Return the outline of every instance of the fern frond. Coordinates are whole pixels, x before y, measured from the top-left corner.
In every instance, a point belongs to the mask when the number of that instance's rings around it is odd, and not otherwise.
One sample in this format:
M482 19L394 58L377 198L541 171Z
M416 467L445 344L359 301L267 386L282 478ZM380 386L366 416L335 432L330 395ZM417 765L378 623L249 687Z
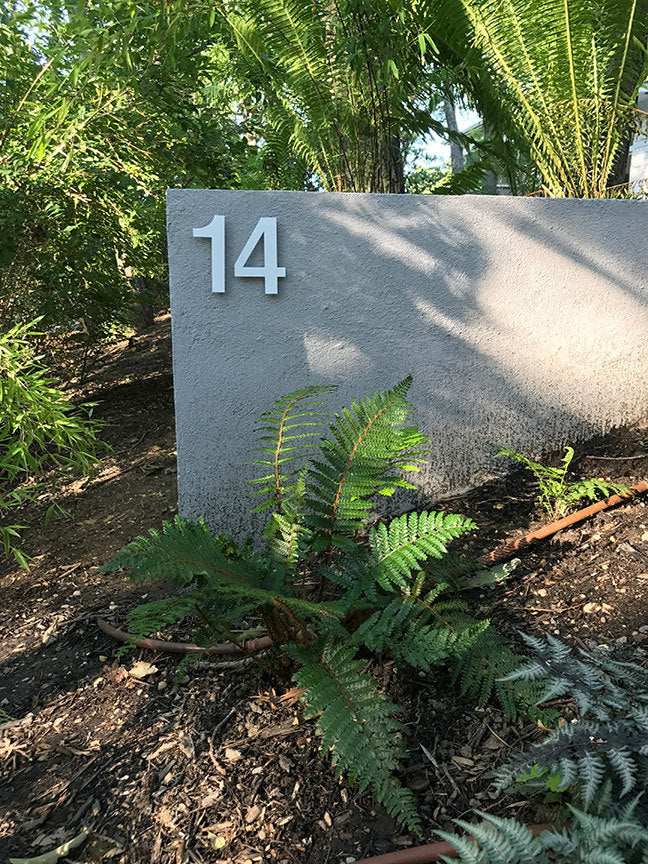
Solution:
M457 601L436 602L438 596L446 586L440 585L421 596L417 586L412 587L412 593L392 599L385 607L372 613L353 633L352 638L356 644L364 644L373 651L380 651L388 647L397 661L427 671L434 665L444 663L449 658L462 656L478 639L480 635L489 625L488 620L476 621L465 614L464 605Z
M541 702L568 694L575 699L581 716L590 714L602 721L610 720L618 710L636 708L648 704L648 670L636 663L616 660L609 650L603 647L593 650L578 649L578 656L572 648L549 634L543 640L521 633L521 637L533 653L533 658L509 673L504 680L545 681Z
M485 820L486 824L473 825L462 820L454 820L456 824L476 839L481 848L477 847L471 840L443 832L434 832L439 836L451 843L459 854L458 859L461 864L550 864L546 855L540 838L534 838L532 833L527 827L512 819L505 819L475 810L476 815ZM449 858L443 856L441 860L451 862Z
M306 546L311 535L310 531L298 521L294 515L289 516L273 512L264 530L264 537L273 556L287 567L293 569L299 560L302 549Z
M458 515L423 511L419 513L412 512L395 518L387 525L380 523L377 529L371 529L369 533L369 542L373 557L371 576L387 591L406 591L412 575L421 569L421 563L430 558L441 559L447 551L446 543L477 527L471 519Z
M137 637L146 637L168 625L177 623L194 614L199 595L195 590L181 595L149 602L136 607L128 613L129 632Z
M506 679L544 684L541 700L557 695L568 696L575 700L581 719L553 730L545 740L534 745L525 756L503 767L498 778L498 787L503 788L520 779L533 788L544 788L540 774L520 776L529 765L535 765L557 778L560 790L571 786L586 811L590 811L608 787L615 800L624 800L648 779L648 710L645 703L648 698L648 671L639 665L615 660L607 651L579 651L580 659L570 647L547 635L544 640L525 636L525 640L534 652L534 658L509 675Z
M632 495L632 490L625 485L597 478L588 478L571 481L567 481L567 473L574 455L574 449L568 446L561 461L562 467L546 466L507 448L502 448L495 456L508 456L521 464L533 474L538 487L539 494L538 499L540 504L544 509L558 517L563 515L571 508L583 500L597 500L601 497L606 497L613 493L623 496Z
M296 492L299 470L308 451L315 445L322 423L318 418L322 416L321 406L326 404L326 400L318 398L337 389L336 385L326 386L312 386L295 391L276 400L272 408L261 415L257 431L262 433L259 438L261 444L260 451L263 455L252 462L268 472L250 482L263 485L254 493L265 498L252 512L259 512L273 507L278 515L284 512L286 501Z
M571 816L570 824L561 830L547 830L534 838L530 829L512 819L507 819L478 811L474 811L484 822L477 825L455 819L456 824L475 839L479 846L466 837L440 832L435 832L455 847L459 857L451 859L443 855L441 860L448 862L457 861L461 864L550 864L645 864L648 860L648 830L638 819L632 807L620 818L609 814L597 815L586 814L570 806Z
M511 674L519 668L522 658L513 652L505 641L493 627L488 627L465 654L453 659L451 666L453 683L458 683L460 693L472 699L480 706L484 706L493 695L497 698L503 710L509 717L514 718L521 714L533 720L541 719L547 723L556 717L555 712L537 707L543 688L531 679L519 678Z
M571 817L571 824L559 833L546 833L541 835L543 847L560 856L556 859L559 864L567 864L573 862L580 864L645 864L648 860L648 827L640 822L634 812L636 805L635 801L633 806L627 809L621 818L605 814L600 816L585 813L570 805Z
M331 436L321 443L320 458L312 460L309 475L310 486L308 501L311 525L322 538L322 547L336 542L337 536L351 533L362 528L371 508L371 499L378 493L391 494L397 486L415 488L394 471L418 471L429 439L412 427L404 427L409 415L410 407L406 399L412 380L409 376L393 388L353 402L350 409L344 409L329 426Z
M129 570L131 578L138 580L155 577L176 583L183 587L191 586L198 580L202 591L212 592L229 604L235 601L255 602L258 606L279 606L283 604L297 614L317 619L342 617L343 611L337 603L316 603L285 594L285 573L280 569L273 571L251 554L249 558L233 560L224 554L220 538L211 536L206 525L176 516L173 522L164 522L161 532L152 528L148 537L141 536L125 547L99 569L102 573L123 569Z
M297 686L304 689L303 699L310 717L319 715L316 728L322 739L322 750L330 750L333 764L338 774L346 774L352 782L357 781L361 790L370 788L374 796L394 818L416 833L421 832L413 794L402 787L394 777L404 750L400 736L400 724L394 719L399 710L381 695L374 679L362 671L364 663L355 659L355 648L328 640L315 647L290 646L289 652L293 658L303 664L293 676Z
M198 522L176 515L172 522L164 521L161 530L150 529L148 536L140 536L120 550L107 562L98 568L98 572L114 572L120 569L128 570L131 578L136 581L156 577L185 587L193 583L197 575L209 572L246 584L251 579L258 580L261 569L261 561L252 557L241 559L236 553L240 547L233 546L234 555L228 547L232 539L224 535L212 536L204 520Z

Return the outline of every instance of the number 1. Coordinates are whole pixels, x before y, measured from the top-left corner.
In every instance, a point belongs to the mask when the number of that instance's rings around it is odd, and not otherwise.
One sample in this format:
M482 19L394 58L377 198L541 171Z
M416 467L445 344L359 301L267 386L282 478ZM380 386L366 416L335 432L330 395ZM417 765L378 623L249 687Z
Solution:
M211 267L212 293L225 293L225 216L216 214L208 225L198 228L193 228L193 236L211 238Z

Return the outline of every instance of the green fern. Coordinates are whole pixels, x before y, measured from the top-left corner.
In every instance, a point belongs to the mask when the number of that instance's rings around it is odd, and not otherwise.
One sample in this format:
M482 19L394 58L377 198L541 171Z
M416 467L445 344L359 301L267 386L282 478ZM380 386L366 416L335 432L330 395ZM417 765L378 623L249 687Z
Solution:
M488 621L476 621L464 613L465 605L455 600L435 602L445 586L436 586L425 594L421 594L422 578L409 589L411 593L393 599L383 608L373 613L353 632L353 639L358 644L364 644L373 651L380 651L388 647L397 661L426 671L430 671L431 666L443 663L452 657L462 656L477 640L479 636L488 626Z
M520 714L532 720L541 720L548 725L557 719L557 713L552 709L537 707L542 697L542 687L531 678L527 679L511 674L520 668L522 658L511 650L508 644L493 627L489 627L481 633L479 637L466 653L453 659L451 666L453 683L458 684L459 692L476 702L482 708L493 696L497 699L505 713L513 720Z
M402 727L394 718L400 709L390 703L379 693L375 680L363 671L364 663L355 659L355 648L326 641L321 646L307 648L291 645L290 654L302 664L294 676L295 683L305 691L303 695L309 717L319 715L316 728L322 739L322 749L329 751L337 774L346 774L352 782L358 781L360 791L370 788L376 800L383 804L391 815L415 833L421 833L413 794L398 783L393 776L404 753L400 732Z
M309 473L309 523L320 536L320 548L340 541L344 535L362 529L372 508L372 498L377 494L392 494L398 486L411 489L416 487L393 472L400 471L418 471L429 440L414 427L404 427L411 410L406 398L413 379L408 377L391 389L351 403L351 409L344 409L329 426L331 437L322 441L319 459L312 461Z
M164 598L140 605L128 613L129 630L132 635L138 637L144 637L165 627L184 620L188 617L195 615L197 602L200 596L199 592L193 591L181 595Z
M638 788L643 789L648 778L648 670L638 664L617 660L605 649L578 652L548 634L544 640L524 635L525 642L535 652L532 659L506 677L509 682L529 682L542 686L540 701L569 696L575 703L581 719L558 727L543 741L535 745L523 756L505 765L498 774L498 788L507 788L517 780L531 789L545 789L549 778L553 792L569 789L585 811L590 811L600 797L606 784L610 784L614 800L624 800Z
M288 501L299 489L299 470L309 449L316 445L318 432L322 425L318 418L324 413L319 409L327 403L324 399L314 398L336 391L336 386L310 386L278 398L270 410L261 415L257 431L262 433L259 438L262 457L254 460L252 464L261 466L269 472L250 482L263 485L255 493L265 499L251 512L258 512L274 507L276 514L282 514Z
M614 494L626 496L631 494L631 489L625 485L597 478L590 478L568 481L567 476L574 454L573 448L567 446L561 467L546 466L507 448L503 448L496 454L496 458L502 456L512 458L532 473L538 486L538 501L541 507L557 518L564 516L567 512L584 499L592 501Z
M199 643L207 647L215 641L241 639L261 622L273 640L275 653L283 652L302 665L295 673L296 682L307 689L306 700L312 712L323 712L318 723L325 749L333 748L333 764L373 792L395 817L414 829L417 825L412 796L393 779L401 749L394 709L378 692L372 677L361 674L362 664L353 658L360 646L376 652L388 650L398 663L426 671L444 662L464 662L490 631L488 621L471 618L467 605L451 595L440 597L445 588L444 570L453 574L451 590L497 581L505 576L456 557L445 567L449 542L476 528L472 520L460 515L426 512L398 516L360 536L377 494L391 494L399 487L413 487L400 474L419 470L428 441L416 428L406 425L411 410L406 398L412 380L408 378L392 389L352 403L329 424L330 436L317 445L320 409L327 387L304 388L278 400L261 418L262 448L259 509L271 510L265 533L266 553L256 552L251 541L239 546L229 535L212 536L204 520L195 523L180 516L130 543L99 570L127 569L134 580L161 578L181 589L178 595L141 606L129 616L133 635L144 635L188 617L200 620ZM477 688L484 699L484 676L492 687L529 687L493 683L495 676L478 665L464 675L464 689ZM313 576L321 598L327 585L335 600L322 601L313 589ZM496 667L498 676L511 670L514 665ZM277 663L277 671L286 668L285 658Z
M317 619L342 617L343 611L337 603L317 603L293 596L283 571L266 566L262 560L251 554L247 558L233 559L226 557L221 540L211 536L206 525L176 516L173 522L164 522L161 531L151 529L148 537L141 536L129 544L99 568L99 572L112 572L122 569L128 570L132 579L139 580L155 577L175 583L184 588L195 587L206 600L213 599L230 610L232 603L243 601L257 606L286 607L296 615Z
M392 519L388 526L380 522L378 528L369 530L369 542L373 555L370 574L386 591L402 590L406 588L412 573L421 569L421 563L431 558L442 559L447 552L446 543L477 527L471 519L458 515L423 511L419 513L411 513Z

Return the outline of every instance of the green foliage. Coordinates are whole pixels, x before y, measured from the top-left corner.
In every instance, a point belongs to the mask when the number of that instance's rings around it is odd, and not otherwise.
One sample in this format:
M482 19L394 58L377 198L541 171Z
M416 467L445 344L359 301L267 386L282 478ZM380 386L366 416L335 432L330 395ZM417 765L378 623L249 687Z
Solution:
M547 800L572 799L579 807L568 803L559 816L561 827L533 838L529 829L515 821L475 812L486 824L475 825L459 820L455 823L471 835L480 846L467 838L440 834L452 843L464 864L602 864L648 864L648 831L644 814L638 808L648 775L648 668L616 657L605 645L593 650L575 650L547 634L543 639L522 635L533 657L508 675L504 681L526 683L538 689L540 702L568 697L578 708L579 719L562 725L499 771L497 784L500 790L514 786L529 792L548 791Z
M344 409L329 426L331 437L322 441L317 459L313 459L310 464L307 503L309 509L308 524L316 533L316 544L322 548L335 543L350 532L362 529L372 507L372 498L377 494L390 495L399 487L410 489L416 488L396 472L418 472L428 441L415 427L405 427L410 410L406 397L412 381L411 376L389 390L352 402L351 409Z
M607 786L615 801L622 801L643 788L648 772L648 669L635 663L616 659L609 649L575 650L547 634L544 640L528 636L523 637L532 652L532 658L507 676L507 680L543 684L539 702L569 696L575 703L580 717L576 722L561 725L525 754L501 769L498 782L501 789L517 781L532 789L550 788L554 792L568 789L583 810L588 811L599 801Z
M166 274L164 224L164 190L170 186L238 186L249 148L230 112L235 89L227 74L228 57L224 49L204 53L209 35L183 14L187 4L144 0L136 6L129 0L94 0L74 5L48 0L38 4L12 4L0 13L0 208L3 243L0 252L0 331L17 322L42 317L44 327L78 328L78 342L94 343L118 321L135 321L142 306L166 304Z
M264 97L259 102L265 143L264 156L272 183L278 187L303 188L305 184L319 185L328 191L405 192L404 155L416 139L432 130L443 135L453 135L434 115L441 98L440 76L429 62L434 40L425 22L420 19L419 5L393 0L341 0L332 5L322 0L246 0L235 4L222 4L219 10L228 46L232 45L237 77L250 83ZM455 138L465 141L465 136L454 133Z
M645 22L648 14L647 0L619 0L603 4L597 0L507 0L503 4L484 0L443 0L425 4L424 17L435 37L441 62L455 62L465 90L472 96L483 119L499 141L507 140L529 154L540 172L545 192L556 197L605 197L608 193L607 186L624 180L613 177L618 164L625 170L626 148L637 125L636 94L648 75Z
M286 507L290 508L290 497L300 497L299 468L308 448L314 447L317 430L323 424L317 419L324 413L318 408L326 404L325 400L312 398L335 391L335 386L311 386L282 397L275 402L271 410L262 414L256 431L262 433L260 437L262 458L254 460L253 464L264 466L271 472L258 478L253 482L264 485L255 492L266 499L252 512L258 512L272 508L280 515Z
M2 410L0 421L0 538L5 556L11 554L21 566L27 567L27 557L15 544L19 539L21 526L6 524L10 511L48 489L52 502L48 515L57 507L55 494L61 478L72 473L86 475L91 473L97 462L97 450L101 446L96 436L101 424L90 418L92 405L75 407L56 385L57 381L50 376L40 357L33 354L33 342L38 335L33 324L17 325L0 337L0 403ZM42 478L48 473L47 486Z
M470 519L458 515L428 512L404 514L366 529L375 498L412 485L402 475L417 470L430 443L416 428L409 426L408 378L391 389L354 402L334 417L327 430L321 421L323 398L333 388L307 387L278 400L260 419L261 457L253 462L259 471L261 510L270 510L264 555L257 553L249 541L240 547L227 535L212 536L205 523L179 518L129 544L101 568L104 572L125 568L134 579L163 578L182 589L181 595L142 606L130 613L131 630L139 636L187 616L200 619L202 644L225 639L237 640L261 623L273 638L275 648L300 664L293 674L311 714L321 714L317 727L338 771L358 779L398 819L415 831L418 823L411 794L401 788L394 776L402 750L394 708L379 695L374 680L356 657L358 650L389 651L399 665L428 671L433 666L465 658L490 630L488 621L471 618L466 605L448 592L447 583L460 587L462 571L458 558L444 569L448 543L477 527ZM494 573L470 563L467 584L487 584L504 577L501 569ZM477 680L481 665L470 672L470 683L485 697ZM520 701L509 695L506 707L513 716ZM499 675L513 667L499 665ZM511 690L530 689L516 683Z
M561 467L546 466L507 448L502 448L495 457L505 456L515 460L532 473L538 486L538 501L541 507L555 518L560 518L576 505L584 499L594 501L612 494L627 495L631 494L631 490L625 485L597 478L588 478L571 481L566 480L574 454L573 448L567 446Z
M535 838L529 829L512 819L506 819L475 811L487 824L473 825L459 819L455 823L476 839L481 848L477 848L471 840L438 831L439 836L451 842L459 854L457 858L441 857L443 861L458 861L462 864L646 864L648 860L648 830L637 817L631 805L617 816L609 815L602 816L586 814L570 806L571 825L561 830L546 831Z
M371 569L371 576L386 590L407 589L407 578L420 569L421 563L431 558L442 559L447 551L446 543L477 527L471 519L459 515L440 513L429 513L425 511L420 513L413 512L393 519L388 526L381 522L376 529L372 528L369 533L369 543L375 563Z
M494 695L509 718L514 718L521 713L533 720L542 720L545 724L553 723L557 718L557 711L537 707L542 695L542 687L532 679L514 676L520 665L520 656L513 652L507 643L493 627L488 627L479 637L469 652L454 658L452 665L453 681L458 684L460 693L474 700L482 708Z
M360 791L370 787L376 800L383 804L393 816L415 833L420 833L420 823L417 817L414 795L396 782L393 775L404 752L400 724L394 719L400 708L390 703L379 693L375 679L363 673L364 662L355 659L355 648L326 639L321 643L309 647L293 646L288 653L302 664L293 677L297 686L304 689L303 699L307 706L307 716L318 716L317 729L322 738L322 749L330 752L337 775L346 774L352 782L358 780Z

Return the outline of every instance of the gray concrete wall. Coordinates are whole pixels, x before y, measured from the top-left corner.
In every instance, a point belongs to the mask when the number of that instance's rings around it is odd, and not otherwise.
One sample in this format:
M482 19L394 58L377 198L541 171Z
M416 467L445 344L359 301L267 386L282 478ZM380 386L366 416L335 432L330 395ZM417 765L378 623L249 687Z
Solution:
M501 444L532 454L644 417L648 403L648 275L643 250L648 234L648 206L639 201L547 200L477 196L450 197L282 192L172 190L168 194L168 228L179 471L180 511L189 516L205 515L212 526L236 531L249 526L246 478L254 476L251 466L244 464L255 444L252 429L256 417L280 395L311 383L335 383L341 386L332 403L338 407L353 396L388 387L412 372L415 420L434 440L434 453L428 471L420 477L420 500L460 489L495 472L492 455ZM234 278L234 262L260 216L277 217L279 265L287 268L277 296L265 295L261 278ZM226 215L226 293L211 294L210 240L192 237L192 228L207 225L216 213Z

